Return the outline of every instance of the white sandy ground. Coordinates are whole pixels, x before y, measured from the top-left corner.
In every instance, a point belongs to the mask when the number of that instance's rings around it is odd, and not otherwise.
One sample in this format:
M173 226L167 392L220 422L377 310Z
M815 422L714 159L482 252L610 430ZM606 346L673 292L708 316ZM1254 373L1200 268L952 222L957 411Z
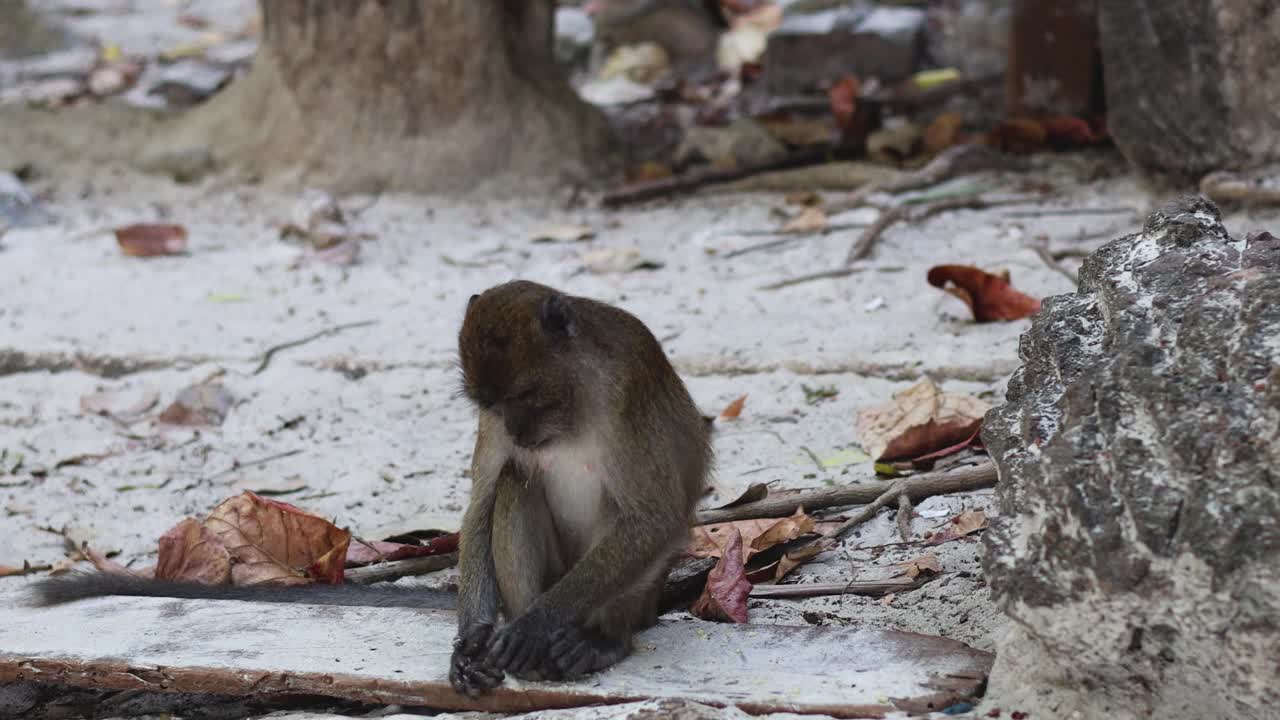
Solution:
M871 478L870 463L822 469L811 458L858 446L852 425L857 408L882 401L927 374L951 391L971 392L998 403L1028 321L974 325L959 304L924 281L930 265L958 262L1011 271L1015 287L1039 297L1072 288L1025 246L1041 233L1057 248L1091 248L1138 227L1158 198L1125 174L1092 181L1093 169L1117 163L1085 154L1043 159L1027 179L1052 181L1057 189L1043 205L946 213L919 225L896 225L877 244L868 272L768 292L759 285L839 265L857 229L800 239L783 248L726 258L724 252L769 239L734 233L775 227L782 194L698 195L620 211L568 208L558 202L478 197L462 201L395 195L380 196L355 222L371 234L356 265L342 269L315 262L277 236L298 196L214 178L192 187L87 160L86 140L41 127L40 115L0 110L0 170L31 161L42 175L30 188L46 195L57 225L11 231L0 239L0 368L27 368L0 376L0 448L25 454L25 465L49 467L74 456L107 453L103 460L53 469L44 477L0 474L0 564L55 562L65 555L57 527L133 565L153 563L157 536L184 516L199 515L240 489L269 491L373 538L386 529L455 528L465 505L473 414L455 394L454 342L465 299L485 287L519 276L622 305L651 325L702 408L712 415L741 394L750 395L741 419L717 432L719 501L735 496L752 481L799 489ZM946 636L992 651L1004 624L982 580L978 543L964 540L935 547L947 577L885 603L856 597L752 602L752 622L788 624L867 624ZM177 391L218 371L238 401L223 426L213 431L161 433L145 421L126 428L80 411L80 397L93 391L156 392L166 405ZM835 550L795 572L792 582L835 582L917 555L921 548L891 549L881 555L855 549L897 540L891 514L883 514ZM140 221L179 222L190 230L190 255L150 260L122 257L109 228ZM120 3L120 13L76 20L154 50L171 46L183 34L127 20L142 14L133 3ZM598 276L581 270L583 252L631 246L666 265L659 270ZM918 506L917 535L964 508L988 508L992 491L930 499ZM547 224L572 222L593 227L595 239L575 244L532 244L528 238ZM277 354L265 373L251 375L266 348L341 324L377 321ZM533 714L545 718L611 718L662 710L641 705ZM1130 208L1121 214L1016 218L1009 213L1032 208ZM1228 217L1232 233L1276 226L1274 213ZM800 386L835 386L839 397L810 407ZM0 603L10 602L28 580L0 578ZM1015 190L1022 177L982 176L985 187ZM118 118L101 127L91 115L80 130L131 132ZM290 451L299 453L228 473L228 468ZM342 198L346 207L365 206L371 198ZM214 6L235 17L236 1ZM337 717L285 712L275 717ZM867 221L855 212L836 221ZM64 370L73 362L93 371Z
M767 239L734 235L736 231L776 227L781 195L702 195L626 210L568 209L554 202L489 197L460 201L389 195L377 199L355 222L370 233L358 264L343 269L314 262L277 236L298 196L214 180L188 187L119 167L89 164L9 135L0 140L0 167L33 160L44 175L31 188L46 194L57 225L10 231L0 242L0 366L32 368L0 376L0 448L22 452L27 466L51 467L75 455L108 453L101 461L56 468L43 477L0 475L0 564L53 562L64 557L62 538L41 528L62 528L134 565L154 562L156 537L184 516L198 516L240 489L292 491L282 497L372 537L382 528L455 528L465 504L473 414L455 394L454 341L467 296L510 277L530 278L618 304L638 314L661 338L702 408L714 414L740 394L750 395L740 421L724 424L715 437L721 500L735 495L753 481L800 489L871 478L870 463L823 469L810 458L857 446L852 424L857 408L880 402L928 373L947 390L976 393L998 403L1026 321L975 326L957 303L924 281L930 265L955 262L1010 269L1015 286L1037 297L1068 291L1071 285L1024 246L1037 234L1048 233L1055 247L1095 247L1105 239L1078 240L1079 232L1136 230L1154 198L1125 176L1088 183L1078 181L1080 157L1049 160L1032 177L1050 179L1060 188L1043 208L1129 207L1133 213L1013 219L1009 208L948 213L916 226L895 226L878 244L871 264L876 270L776 291L758 290L766 282L838 265L856 229L800 239L782 249L726 258L723 251ZM862 623L941 635L992 651L1003 623L983 584L976 542L960 541L934 548L949 576L892 601L854 597L752 602L752 622L800 624ZM146 420L127 428L80 411L80 397L95 391L156 392L167 404L178 390L219 370L238 401L223 426L213 431L160 433ZM795 572L792 581L835 582L921 553L919 548L893 549L880 556L854 548L896 541L891 515L884 514L839 548ZM106 228L156 219L181 223L190 230L190 255L159 259L124 258ZM583 252L626 245L666 264L658 270L600 276L581 271ZM928 500L918 507L917 534L964 508L987 508L991 491ZM528 238L548 223L584 223L597 231L595 239L575 244L532 244ZM265 373L251 374L266 347L363 319L377 322L278 353ZM805 403L802 385L837 387L840 396L812 407ZM1228 225L1236 233L1273 224L1270 218L1238 215ZM296 449L297 454L229 473L228 468ZM11 598L28 580L0 579L0 592ZM1013 187L1019 177L979 177L989 187ZM66 369L69 360L118 378ZM367 206L369 198L345 198L347 207Z

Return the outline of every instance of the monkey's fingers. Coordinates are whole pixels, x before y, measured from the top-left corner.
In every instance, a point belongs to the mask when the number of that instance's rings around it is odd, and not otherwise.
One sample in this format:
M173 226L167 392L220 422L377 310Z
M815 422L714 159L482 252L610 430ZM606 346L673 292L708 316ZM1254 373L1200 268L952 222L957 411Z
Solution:
M474 698L498 686L504 678L504 674L502 670L463 658L455 658L450 670L449 677L451 685L458 692Z
M454 642L454 649L463 655L470 657L478 657L484 655L488 647L489 641L492 635L493 625L486 623L477 623L461 631Z

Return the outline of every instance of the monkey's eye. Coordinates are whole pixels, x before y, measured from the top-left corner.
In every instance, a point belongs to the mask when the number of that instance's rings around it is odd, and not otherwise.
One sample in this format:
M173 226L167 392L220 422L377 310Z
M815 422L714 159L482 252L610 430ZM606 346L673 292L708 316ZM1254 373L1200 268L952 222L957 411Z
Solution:
M512 401L526 403L533 399L536 394L536 388L531 387L519 392L508 396L507 401Z

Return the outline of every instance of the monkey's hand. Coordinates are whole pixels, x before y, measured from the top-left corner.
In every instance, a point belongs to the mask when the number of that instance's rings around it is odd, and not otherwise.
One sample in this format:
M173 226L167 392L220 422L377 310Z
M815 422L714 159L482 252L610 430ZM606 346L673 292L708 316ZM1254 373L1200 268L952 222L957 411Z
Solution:
M525 679L556 679L558 674L550 657L550 650L553 637L572 627L570 623L534 606L513 621L498 629L491 640L486 660L489 664Z
M491 623L473 623L459 629L458 636L454 639L449 677L450 683L457 692L472 697L476 697L498 686L505 677L502 669L489 664L485 658L493 628Z

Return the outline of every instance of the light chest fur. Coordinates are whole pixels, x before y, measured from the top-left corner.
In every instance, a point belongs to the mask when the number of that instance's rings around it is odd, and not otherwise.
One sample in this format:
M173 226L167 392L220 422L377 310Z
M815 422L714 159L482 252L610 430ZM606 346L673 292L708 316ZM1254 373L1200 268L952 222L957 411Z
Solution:
M522 462L536 483L542 486L549 510L562 537L570 540L572 547L562 548L572 556L579 557L590 547L601 527L608 477L605 444L599 433L588 432L579 437L551 443L547 447L533 451L516 449L517 459Z

